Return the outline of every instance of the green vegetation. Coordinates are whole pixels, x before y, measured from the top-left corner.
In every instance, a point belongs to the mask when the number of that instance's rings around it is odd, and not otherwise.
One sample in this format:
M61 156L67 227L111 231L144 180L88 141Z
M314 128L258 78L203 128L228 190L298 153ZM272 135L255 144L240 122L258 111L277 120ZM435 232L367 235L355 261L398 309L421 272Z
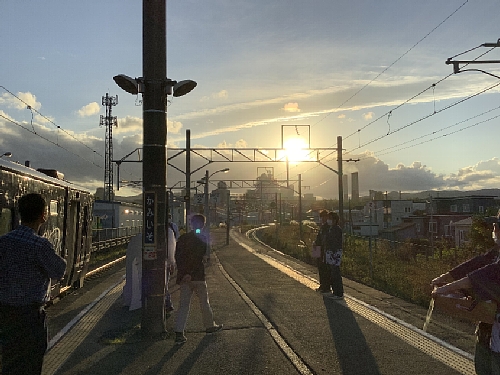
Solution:
M345 234L343 258L341 269L343 276L427 308L429 303L431 290L430 281L436 277L468 259L483 252L494 244L491 239L491 229L479 218L474 218L469 245L459 248L451 247L449 243L442 241L435 241L433 250L427 240L398 242L378 239L372 239L371 253L369 239ZM276 237L276 227L270 227L258 232L260 239L270 246L287 254L310 264L315 264L310 255L310 250L316 235L312 227L303 225L303 245L299 241L299 230L298 225L290 225L278 228L278 237Z
M90 269L94 269L106 264L114 260L126 255L127 244L112 247L98 251L92 252L89 264Z

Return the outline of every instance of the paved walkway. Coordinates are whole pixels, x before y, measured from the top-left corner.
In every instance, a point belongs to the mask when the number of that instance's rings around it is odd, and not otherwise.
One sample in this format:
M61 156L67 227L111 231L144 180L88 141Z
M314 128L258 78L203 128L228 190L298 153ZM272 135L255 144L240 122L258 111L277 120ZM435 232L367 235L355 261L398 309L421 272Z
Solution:
M217 249L206 273L210 299L216 322L224 324L224 329L213 335L205 335L197 302L194 296L186 334L188 341L180 346L174 344L173 334L163 340L142 340L140 333L141 310L131 311L122 306L121 293L123 281L120 275L110 279L93 306L53 347L47 355L44 367L44 374L293 374L474 374L470 355L441 345L397 318L383 313L357 298L368 293L357 284L346 281L346 291L352 296L344 301L335 301L316 293L315 271L313 267L297 263L285 256L269 259L265 249L250 243L237 233L233 233L230 245ZM171 286L174 305L178 306L179 291L177 286ZM373 291L372 299L382 304L379 292ZM175 315L166 322L171 332Z

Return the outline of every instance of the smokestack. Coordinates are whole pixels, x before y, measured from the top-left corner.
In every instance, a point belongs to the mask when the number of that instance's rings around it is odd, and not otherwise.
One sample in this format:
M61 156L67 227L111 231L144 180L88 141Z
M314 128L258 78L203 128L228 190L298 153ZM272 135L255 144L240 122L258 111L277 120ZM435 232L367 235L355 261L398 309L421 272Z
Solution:
M348 201L348 176L349 175L345 174L342 176L343 188L343 197L344 201Z
M351 173L351 186L352 190L351 195L351 199L355 202L357 202L359 199L359 185L358 172L353 172L355 173Z

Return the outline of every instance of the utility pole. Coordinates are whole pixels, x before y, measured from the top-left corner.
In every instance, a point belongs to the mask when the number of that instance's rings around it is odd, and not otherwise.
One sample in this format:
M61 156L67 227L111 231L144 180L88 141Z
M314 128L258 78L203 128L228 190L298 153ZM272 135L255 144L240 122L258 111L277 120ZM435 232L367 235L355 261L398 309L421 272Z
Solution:
M229 191L227 195L226 210L226 245L229 245L230 233L230 202L231 200L230 193Z
M143 180L144 208L142 282L142 310L141 331L148 336L158 336L165 332L164 315L166 240L166 142L167 134L165 106L166 96L166 0L143 0L143 76L145 85L143 99Z
M340 226L344 231L344 226L343 203L343 171L342 162L343 164L342 157L342 137L338 135L337 140L337 145L338 167L338 177L339 199L339 210Z
M302 189L301 174L298 174L298 195L299 193L298 202L298 212L299 230L299 241L302 241Z
M103 200L110 201L114 200L113 183L113 155L112 132L113 126L117 128L117 118L112 116L112 107L118 105L118 96L109 96L107 92L106 95L102 97L102 105L106 107L106 116L100 115L100 127L105 126L105 165L104 188L104 195Z
M209 196L209 172L210 171L206 170L204 181L204 214L206 218L205 231L207 243L206 244L206 256L210 258L210 219Z
M191 163L190 165L191 158L190 154L191 150L190 129L186 129L186 160L185 162L186 166L185 170L186 180L186 188L185 197L184 201L185 201L186 212L185 227L187 233L189 230L189 223L191 212L191 194L190 190L191 182L190 177L191 179Z

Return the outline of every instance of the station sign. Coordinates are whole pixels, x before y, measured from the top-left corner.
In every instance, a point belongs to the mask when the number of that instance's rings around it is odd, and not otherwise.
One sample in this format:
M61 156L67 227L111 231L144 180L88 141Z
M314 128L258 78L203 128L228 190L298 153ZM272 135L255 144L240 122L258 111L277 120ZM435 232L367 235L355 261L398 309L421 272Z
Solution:
M156 244L157 210L156 192L152 191L144 192L144 213L145 217L144 226L144 246L151 245L154 247Z

